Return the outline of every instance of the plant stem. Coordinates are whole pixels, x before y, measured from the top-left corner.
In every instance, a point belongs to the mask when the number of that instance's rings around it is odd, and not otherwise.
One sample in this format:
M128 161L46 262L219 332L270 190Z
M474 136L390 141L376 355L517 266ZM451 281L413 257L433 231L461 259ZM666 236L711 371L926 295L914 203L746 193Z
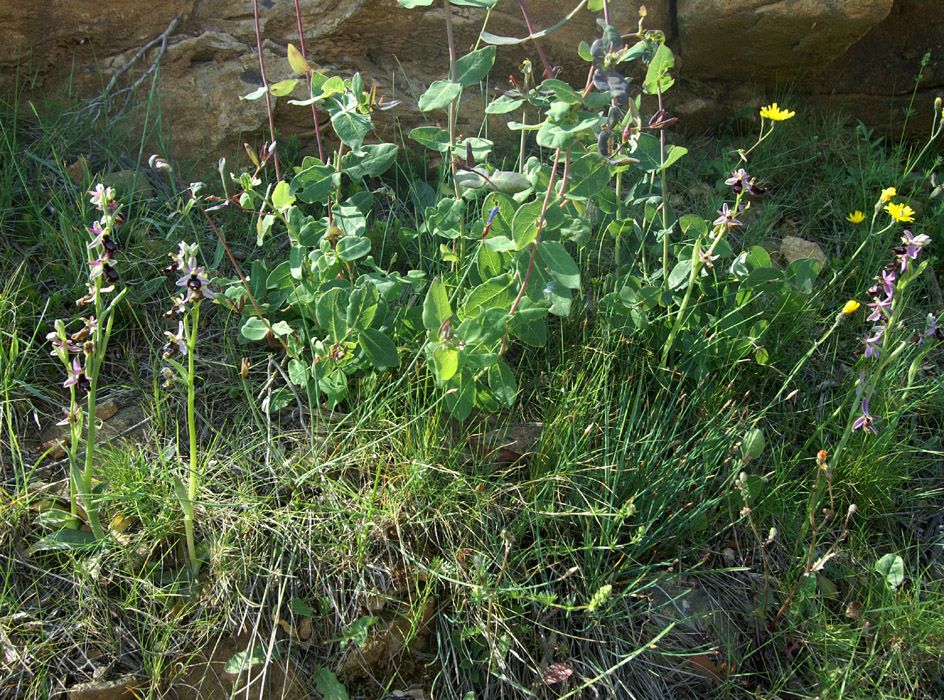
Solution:
M277 180L281 180L280 168L280 164L274 124L274 118L271 97L268 87L263 52L259 15L258 0L253 0L254 22L261 77L265 88L265 96L271 141L276 145L273 155Z
M185 331L187 335L188 354L187 399L187 414L190 456L189 463L188 499L192 512L198 489L198 468L197 441L195 421L195 373L194 358L200 311L200 303L198 300L193 306L189 321L185 319ZM192 516L188 516L186 512L184 517L188 551L191 567L194 577L198 574L199 568L194 539L194 525Z
M545 78L551 79L556 76L537 38L532 38L543 65ZM535 33L534 27L532 23L523 0L518 0L518 4L522 12L527 27L529 32L529 36L533 36Z
M456 129L457 107L458 103L461 98L461 89L459 94L449 105L448 116L449 142L450 146L448 155L452 174L455 194L457 199L462 197L461 187L455 177L457 170L456 162L453 155L456 142ZM450 64L450 70L449 74L450 80L455 80L457 75L457 56L452 21L450 0L444 0L444 6Z
M319 157L322 162L325 160L324 151L318 119L316 106L314 101L311 106L316 137L319 153ZM303 57L307 57L299 0L295 0L295 8L299 34L300 50ZM309 71L306 75L307 83L310 96L312 87L311 78L311 74Z

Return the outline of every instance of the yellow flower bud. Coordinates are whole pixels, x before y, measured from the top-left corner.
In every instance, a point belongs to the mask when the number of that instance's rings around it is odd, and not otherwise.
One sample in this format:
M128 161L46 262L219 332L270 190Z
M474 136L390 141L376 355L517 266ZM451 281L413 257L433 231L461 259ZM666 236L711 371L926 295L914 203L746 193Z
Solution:
M848 300L842 309L842 313L846 315L850 315L860 308L861 304L855 300Z

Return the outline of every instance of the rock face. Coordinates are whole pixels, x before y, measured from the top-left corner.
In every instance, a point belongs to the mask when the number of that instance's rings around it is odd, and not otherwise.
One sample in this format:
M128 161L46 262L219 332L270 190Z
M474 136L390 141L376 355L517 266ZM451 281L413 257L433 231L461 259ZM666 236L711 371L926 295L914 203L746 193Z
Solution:
M756 90L801 83L824 105L845 104L871 126L888 126L888 100L910 91L922 54L932 51L913 125L920 127L936 89L944 85L944 26L938 0L676 0L656 0L647 3L646 28L662 28L679 58L676 71L685 79L671 95L673 109L690 128L706 128L743 106L768 99ZM243 140L260 141L267 127L265 104L237 99L261 85L252 0L167 0L153 5L132 0L63 0L50 4L31 0L4 0L0 5L0 84L13 85L17 72L28 76L37 91L53 92L69 79L80 94L97 95L110 78L133 63L114 88L133 84L155 62L161 69L140 83L144 91L158 74L162 114L170 129L174 158L230 155ZM444 9L440 0L431 7L405 10L394 0L300 0L308 60L329 73L348 77L359 70L367 83L377 80L377 93L403 100L395 115L405 125L444 122L445 113L420 114L415 101L431 81L446 77L448 66ZM289 77L285 45L299 42L294 1L258 0L264 57L269 82ZM599 35L595 14L581 8L567 23L539 41L549 63L562 68L561 77L576 86L584 83L588 65L576 56L576 46ZM520 76L520 62L529 57L539 79L542 65L533 42L500 47L488 89L508 86L508 75ZM283 98L276 103L276 126L282 134L296 134L305 146L314 138L311 109L289 106ZM526 37L528 26L515 0L498 0L485 29L501 36ZM460 56L475 46L485 15L483 10L453 7L453 23ZM569 13L572 5L551 0L524 0L535 32L555 25ZM634 30L639 20L639 0L610 1L611 23L625 32ZM460 132L477 133L483 120L482 95L467 89ZM375 121L380 138L394 138L392 114L377 113ZM164 47L159 40L133 64L139 49L166 33Z
M793 79L817 73L886 17L894 0L719 0L679 0L677 20L687 76L703 79L727 79L739 81L767 83Z

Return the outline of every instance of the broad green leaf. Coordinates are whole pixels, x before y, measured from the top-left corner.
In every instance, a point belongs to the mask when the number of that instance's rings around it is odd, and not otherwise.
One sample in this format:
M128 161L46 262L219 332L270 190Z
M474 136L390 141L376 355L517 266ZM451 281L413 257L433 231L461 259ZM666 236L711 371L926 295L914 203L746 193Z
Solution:
M290 195L296 197L306 203L321 203L326 202L329 196L340 183L340 175L333 167L322 164L316 164L302 170L292 179L289 191Z
M430 6L434 0L396 0L400 5L408 9L412 9L419 6L421 7Z
M674 56L671 50L664 44L660 44L649 65L643 87L644 92L648 94L656 94L660 92L665 92L675 82L667 73L674 65Z
M358 236L346 236L338 241L336 250L339 258L347 262L357 260L367 255L371 249L371 242L369 238Z
M580 289L580 269L562 244L554 241L542 240L538 246L538 256L541 262L547 269L551 277L560 284L569 289Z
M516 172L499 170L494 172L489 175L487 184L493 191L511 195L526 191L532 187L530 180Z
M474 405L475 395L475 381L469 368L464 368L447 383L447 392L445 398L446 409L458 420L465 420L471 412Z
M746 279L741 282L741 288L750 289L772 285L778 288L784 279L783 272L772 267L761 267L751 270Z
M679 291L685 289L688 285L689 280L691 276L692 266L692 262L690 257L686 257L678 262L672 269L669 275L668 286L673 291Z
M419 98L418 105L422 112L445 108L461 94L462 87L459 83L447 80L439 80L432 83L423 95Z
M538 224L543 207L543 197L532 202L522 205L515 214L512 223L512 233L517 249L520 250L536 239L538 228ZM553 230L559 227L563 221L563 216L557 203L552 199L545 213L545 219L544 230Z
M346 312L346 321L349 328L365 329L371 326L379 306L379 292L374 285L356 288L351 294Z
M529 320L519 312L515 314L510 324L509 328L512 334L520 340L528 345L535 347L543 347L547 341L547 324L545 318L540 318L533 320Z
M298 83L298 79L288 79L274 83L269 86L270 91L274 96L279 97L289 95L294 90Z
M742 456L745 462L751 460L759 458L762 454L765 448L765 441L763 431L757 427L749 430L743 439L741 448Z
M566 82L555 79L547 79L542 83L541 88L548 89L554 91L556 99L568 104L583 104L583 98L581 94Z
M496 397L507 409L513 406L517 393L517 385L513 371L504 362L500 361L488 369L488 380L489 386Z
M290 184L283 180L277 184L272 194L272 201L273 205L277 210L282 211L295 203L295 196L290 193Z
M297 386L305 386L310 378L310 365L294 358L288 362L288 375L291 382Z
M524 99L513 98L508 96L503 95L489 104L485 110L486 114L504 114L509 113L519 108L525 103Z
M432 351L433 361L435 372L442 381L447 382L455 376L460 367L460 353L457 349L441 344Z
M281 337L292 334L293 329L286 321L282 320L272 325L271 332L276 336Z
M421 126L413 129L409 134L410 138L416 141L427 148L440 152L445 152L449 147L449 135L447 131L441 128L434 126Z
M423 308L423 321L425 328L433 333L438 334L444 323L453 316L445 286L437 276L432 282L424 301Z
M237 653L232 656L224 667L225 673L236 674L250 670L254 665L266 662L266 649L264 644L258 644L253 647ZM278 658L279 656L276 649L273 649L273 657Z
M377 177L387 171L395 163L398 152L397 144L384 143L363 146L360 150L350 152L342 157L341 162L343 172L353 180L370 177Z
M493 46L487 46L459 58L456 63L456 81L461 85L466 87L475 85L484 79L494 64L497 49Z
M340 682L332 671L324 667L319 667L312 675L319 692L323 695L324 700L349 700L349 696L345 688ZM402 4L408 8L414 5L406 3L423 4L430 4L425 0L397 0Z
M316 307L316 318L320 326L328 332L331 340L336 342L345 337L348 329L346 318L346 311L348 304L348 294L347 290L335 287L324 293L318 301Z
M259 318L254 316L246 319L240 330L241 335L248 340L253 341L261 340L266 337L269 332L268 326Z
M568 189L563 196L567 199L578 200L586 200L596 197L607 185L611 178L611 166L597 153L588 153L572 160Z
M369 117L353 110L346 109L333 114L331 118L332 125L337 135L345 144L353 149L360 149L364 138L373 128Z
M904 562L902 557L892 553L888 553L875 563L875 569L883 578L887 587L891 590L896 590L903 583L905 576Z
M366 355L375 367L382 370L399 366L399 357L395 344L381 331L374 328L368 328L358 333L358 340Z
M29 549L30 554L46 551L91 549L97 545L95 537L91 532L80 530L65 528L49 534L34 543Z
M492 278L472 290L467 297L462 307L462 314L467 318L472 318L476 316L483 310L498 307L509 308L513 298L509 291L514 279L507 273Z

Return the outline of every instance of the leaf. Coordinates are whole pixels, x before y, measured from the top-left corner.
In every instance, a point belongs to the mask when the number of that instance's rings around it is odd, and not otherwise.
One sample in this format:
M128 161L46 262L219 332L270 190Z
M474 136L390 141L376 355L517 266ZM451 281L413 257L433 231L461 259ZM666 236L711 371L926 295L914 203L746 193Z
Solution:
M496 46L487 46L459 58L456 63L456 82L465 87L475 85L484 79L494 64L496 53Z
M371 250L372 245L369 238L358 236L346 236L338 241L336 250L339 258L344 261L349 262L359 259L367 255Z
M451 4L457 6L461 6L477 8L490 8L495 6L497 0L452 0Z
M332 341L340 341L347 333L346 311L348 303L348 294L347 290L335 287L328 291L319 298L316 307L316 318L319 325L328 331Z
M444 382L448 381L454 377L460 368L460 351L443 344L434 349L432 355L434 369L439 378Z
M467 419L474 405L475 393L475 382L471 371L467 368L463 368L449 383L444 401L446 407L454 418L461 421Z
M289 193L304 202L312 204L326 202L329 196L340 183L340 175L333 167L318 163L302 170L291 180Z
M379 292L375 286L370 285L355 289L351 294L346 313L347 326L352 328L363 329L369 328L379 308Z
M353 149L357 149L361 147L364 138L373 128L369 117L352 110L345 110L334 113L331 118L332 125L337 135L345 144Z
M288 79L271 84L269 87L271 94L277 97L287 96L293 92L298 83L298 79Z
M687 287L691 274L692 266L692 262L690 258L685 258L677 263L670 272L668 281L669 289L673 291L680 291Z
M499 170L494 172L490 175L487 184L492 190L505 194L511 195L526 191L532 187L530 180L516 172Z
M437 276L432 282L425 298L423 306L423 323L427 330L438 335L445 321L449 320L453 315L445 286Z
M762 454L765 448L765 438L762 430L758 428L754 428L749 430L743 439L741 447L742 456L745 462L759 458Z
M465 318L474 318L483 310L498 307L508 308L513 298L508 291L514 279L509 274L505 273L492 278L472 290L467 297L462 307L462 313Z
M503 95L489 104L485 110L485 114L504 114L509 113L517 109L523 105L525 100L511 97Z
M674 82L668 72L674 65L674 56L671 50L664 44L660 44L655 54L650 62L646 77L644 82L643 89L647 94L657 94L660 92L664 92L671 87Z
M81 530L65 528L52 533L40 539L29 548L30 554L46 551L71 550L77 550L90 549L96 545L96 539L92 533Z
M418 6L424 7L432 4L433 0L396 0L400 5L408 9L412 9Z
M396 144L388 143L365 145L358 151L352 151L341 158L342 170L347 176L354 180L369 177L377 177L387 171L396 161L398 150Z
M368 328L358 333L358 341L368 358L377 369L383 370L399 366L399 358L396 346L382 331L374 328Z
M306 617L312 617L316 615L316 611L302 599L296 597L290 600L289 605L290 610L293 614Z
M292 70L299 74L304 74L312 71L312 68L303 55L293 44L289 43L287 49L289 63Z
M361 617L354 622L346 636L346 639L353 642L362 648L366 645L368 636L369 627L379 619L375 617Z
M580 269L564 247L559 242L542 240L538 246L538 256L554 280L568 289L580 289Z
M239 99L249 101L253 101L259 99L267 94L267 90L265 86L260 86L260 87L248 94L247 95L239 96Z
M224 669L226 673L235 674L250 670L252 666L266 661L266 650L264 644L258 644L251 648L234 654L227 662ZM278 656L274 649L273 657L277 658Z
M310 376L309 365L293 358L289 361L288 368L288 375L291 382L297 386L305 386Z
M286 209L295 202L295 196L290 193L290 186L288 182L283 180L278 183L272 193L272 202L274 207L280 211Z
M269 330L265 323L259 318L254 316L246 319L240 330L241 335L248 340L253 341L261 340L267 336Z
M892 553L888 553L876 562L875 569L883 578L887 587L891 590L896 590L903 582L905 577L904 562L902 557Z
M320 693L324 696L324 700L349 700L349 696L345 688L340 682L332 671L324 667L319 667L312 675L314 681ZM397 0L402 4L414 1L422 5L425 0ZM413 5L404 5L411 8Z
M445 152L449 147L449 135L447 131L441 128L434 126L422 126L413 129L409 134L410 138L414 140L429 149L440 152Z
M275 335L279 337L289 335L293 332L293 329L286 321L282 320L272 325L271 332Z
M423 95L419 98L418 105L422 112L445 108L457 98L461 95L462 87L459 83L447 80L439 80L432 83Z
M552 26L544 30L531 34L528 36L520 39L513 37L499 36L486 31L481 31L480 38L487 43L497 45L513 45L523 43L532 39L539 38L548 35L562 26L582 9L584 3L579 3L572 11L559 22ZM402 2L404 0L397 0Z
M489 368L488 373L488 380L489 386L495 396L506 408L512 408L517 394L517 386L514 374L508 365L499 360L496 364Z

